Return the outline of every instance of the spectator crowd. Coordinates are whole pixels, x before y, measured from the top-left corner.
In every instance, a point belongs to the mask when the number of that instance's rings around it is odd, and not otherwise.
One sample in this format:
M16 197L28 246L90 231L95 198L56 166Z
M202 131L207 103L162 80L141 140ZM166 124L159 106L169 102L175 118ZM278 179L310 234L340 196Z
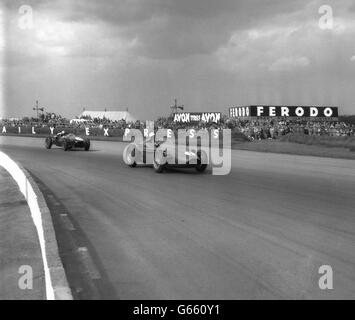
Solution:
M234 121L232 127L236 128L239 132L243 134L250 140L274 139L292 133L317 136L354 136L355 132L355 125L339 121L317 121L295 120L284 120L269 119L265 120L256 120Z

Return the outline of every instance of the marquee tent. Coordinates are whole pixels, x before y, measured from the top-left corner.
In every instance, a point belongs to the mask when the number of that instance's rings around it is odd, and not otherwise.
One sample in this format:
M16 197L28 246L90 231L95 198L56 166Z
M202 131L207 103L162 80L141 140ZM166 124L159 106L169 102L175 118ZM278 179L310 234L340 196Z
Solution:
M104 118L113 121L125 120L127 122L135 122L137 119L133 116L127 111L85 111L81 113L79 117L91 117L92 119L99 118L97 119L102 119Z

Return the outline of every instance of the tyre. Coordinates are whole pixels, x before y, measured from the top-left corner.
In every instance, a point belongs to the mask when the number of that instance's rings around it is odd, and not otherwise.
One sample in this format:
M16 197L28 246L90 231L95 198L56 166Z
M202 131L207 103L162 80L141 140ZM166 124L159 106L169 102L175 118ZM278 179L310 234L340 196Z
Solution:
M84 144L84 147L85 151L89 151L90 147L90 140L86 140Z
M197 171L201 173L205 171L206 170L208 165L207 164L207 156L205 152L203 151L198 151L197 155L198 157L197 164L195 168L196 170Z
M166 164L164 160L163 159L162 155L158 156L160 155L155 154L153 161L153 165L154 169L157 173L162 173L164 171Z
M64 151L68 151L70 147L69 148L69 143L66 141L64 141L63 146Z
M52 145L52 139L49 137L48 136L45 140L45 145L46 149L51 149Z
M197 171L201 173L205 171L207 167L207 164L197 164L195 168L196 168Z
M162 173L164 170L165 166L161 164L158 164L154 159L153 164L153 165L155 172L160 173Z

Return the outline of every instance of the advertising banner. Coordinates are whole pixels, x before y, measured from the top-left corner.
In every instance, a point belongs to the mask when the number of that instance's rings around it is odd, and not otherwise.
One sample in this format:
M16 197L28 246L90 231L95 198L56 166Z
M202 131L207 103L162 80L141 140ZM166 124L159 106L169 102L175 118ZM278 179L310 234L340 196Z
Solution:
M257 105L253 106L233 107L229 108L229 116L236 118L259 117L273 117L296 118L320 118L329 119L338 117L338 107L316 106L272 106Z
M221 113L219 112L203 112L199 113L195 112L184 112L182 113L175 113L173 118L175 123L197 123L201 122L206 123L219 123L219 122L221 118Z

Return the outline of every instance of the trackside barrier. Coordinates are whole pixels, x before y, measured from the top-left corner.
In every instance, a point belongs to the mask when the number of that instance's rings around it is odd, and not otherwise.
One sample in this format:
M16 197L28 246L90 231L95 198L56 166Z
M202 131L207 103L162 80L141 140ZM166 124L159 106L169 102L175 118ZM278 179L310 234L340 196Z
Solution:
M28 172L4 153L0 151L0 166L4 168L13 178L16 182L21 192L25 197L31 212L31 216L35 226L39 240L44 269L46 296L47 300L73 300L72 294L68 284L63 266L59 256L58 248L53 225L50 213L42 193Z
M67 126L59 126L55 127L45 126L41 127L37 126L19 126L15 127L9 126L0 126L0 135L5 135L9 134L14 135L34 135L32 136L41 135L48 135L55 134L64 130L66 132L84 136L86 135L102 137L122 137L125 130L120 128L101 128L81 127L79 128Z

